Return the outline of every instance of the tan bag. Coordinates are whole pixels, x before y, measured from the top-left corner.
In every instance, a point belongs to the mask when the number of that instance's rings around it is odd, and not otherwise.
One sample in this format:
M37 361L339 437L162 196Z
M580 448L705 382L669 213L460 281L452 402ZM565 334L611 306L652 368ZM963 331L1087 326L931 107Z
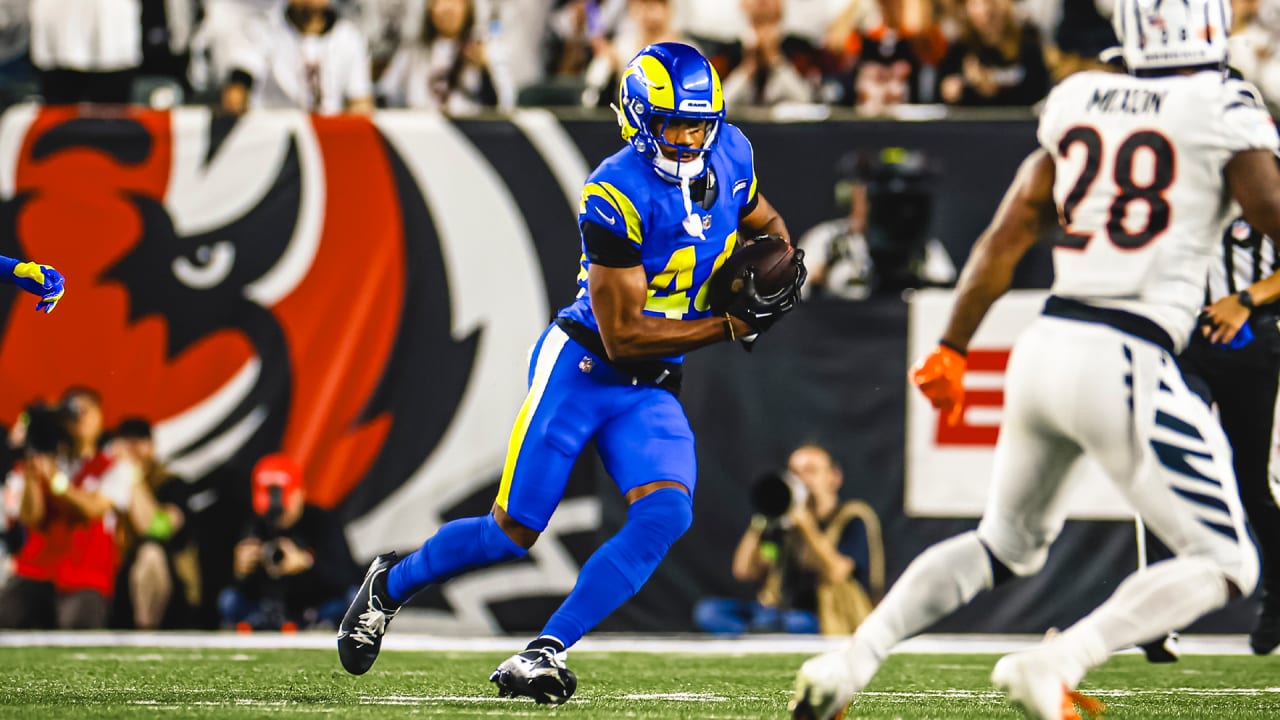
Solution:
M866 532L868 547L868 574L871 588L865 589L852 576L837 582L819 581L816 591L817 597L817 609L820 631L823 635L850 635L872 610L884 591L884 560L881 531L878 517L873 509L863 501L847 501L842 504L835 517L823 532L829 542L837 544L849 522L857 518L863 522Z

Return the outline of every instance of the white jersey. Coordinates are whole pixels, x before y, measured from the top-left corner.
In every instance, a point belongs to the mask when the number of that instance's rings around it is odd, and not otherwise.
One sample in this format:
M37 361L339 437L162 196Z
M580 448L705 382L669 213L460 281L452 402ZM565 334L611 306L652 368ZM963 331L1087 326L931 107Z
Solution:
M353 22L338 17L329 29L321 35L303 35L289 22L282 18L274 23L270 44L256 47L240 46L231 66L244 71L254 78L250 99L251 109L277 109L294 108L324 114L342 113L348 101L373 97L367 41Z
M1219 255L1222 235L1235 207L1223 180L1224 165L1238 152L1256 149L1277 150L1277 131L1254 86L1212 72L1147 78L1093 71L1072 75L1056 87L1047 98L1038 131L1039 142L1055 159L1054 196L1064 228L1064 239L1054 250L1055 280L1052 293L1091 304L1122 309L1151 319L1169 333L1178 352L1186 345L1203 304L1208 264Z

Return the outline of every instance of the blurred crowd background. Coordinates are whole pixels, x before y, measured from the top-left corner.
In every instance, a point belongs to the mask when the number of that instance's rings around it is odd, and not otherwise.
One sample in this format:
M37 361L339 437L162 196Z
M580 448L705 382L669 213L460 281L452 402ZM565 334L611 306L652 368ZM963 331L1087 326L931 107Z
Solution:
M379 107L436 108L452 116L519 106L608 106L620 68L647 42L678 40L694 44L715 61L732 112L750 107L845 106L867 115L893 114L921 106L1030 106L1042 98L1055 81L1084 68L1099 67L1098 53L1113 44L1109 0L3 0L0 4L0 84L3 100L136 102L157 106L205 104L236 113L251 108L296 108L320 113L367 112ZM1236 0L1233 57L1239 68L1271 98L1280 87L1274 52L1280 25L1272 0Z

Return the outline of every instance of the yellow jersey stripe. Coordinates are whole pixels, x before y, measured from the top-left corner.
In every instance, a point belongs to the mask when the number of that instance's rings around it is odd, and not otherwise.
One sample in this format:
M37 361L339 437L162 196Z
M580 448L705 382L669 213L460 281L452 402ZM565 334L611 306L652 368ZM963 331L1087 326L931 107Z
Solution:
M615 207L619 207L626 223L628 239L637 245L641 245L643 241L640 215L635 206L625 194L615 186L606 182L597 183L615 200Z
M642 242L641 218L633 203L616 186L606 182L593 182L586 185L583 190L580 212L585 214L587 198L595 196L602 199L622 218L626 227L627 239L639 246Z
M521 449L530 424L537 411L553 369L560 354L569 338L559 327L553 327L548 331L536 360L534 375L529 391L520 409L510 436L506 458L495 503L503 510L507 510L512 481Z

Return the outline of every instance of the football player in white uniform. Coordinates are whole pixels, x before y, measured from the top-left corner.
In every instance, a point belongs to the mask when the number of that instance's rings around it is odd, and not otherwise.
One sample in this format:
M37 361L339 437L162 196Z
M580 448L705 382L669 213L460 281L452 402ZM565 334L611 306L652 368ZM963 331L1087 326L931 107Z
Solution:
M952 423L962 411L965 351L984 314L1009 286L1013 269L1056 210L1064 232L1054 250L1055 282L1043 314L1020 336L1009 362L1003 424L997 445L991 494L979 528L933 546L914 561L845 647L810 659L799 669L792 709L794 718L833 718L867 685L893 647L1004 580L1038 572L1065 519L1063 478L1073 459L1085 452L1098 461L1145 522L1177 555L1126 579L1106 602L1070 628L1032 648L1000 659L991 675L994 683L1034 718L1060 720L1098 711L1100 704L1075 692L1084 674L1118 650L1164 636L1256 587L1259 563L1243 519L1226 438L1207 407L1189 392L1174 362L1201 317L1206 272L1236 199L1250 222L1269 235L1280 231L1280 173L1275 164L1276 130L1255 88L1224 74L1231 6L1224 0L1119 0L1113 22L1129 74L1086 72L1069 77L1050 94L1039 125L1040 147L1026 159L964 269L941 344L912 370L912 379ZM1208 313L1214 341L1228 342L1239 328L1238 320ZM1258 304L1280 297L1280 281L1273 277L1256 286Z

